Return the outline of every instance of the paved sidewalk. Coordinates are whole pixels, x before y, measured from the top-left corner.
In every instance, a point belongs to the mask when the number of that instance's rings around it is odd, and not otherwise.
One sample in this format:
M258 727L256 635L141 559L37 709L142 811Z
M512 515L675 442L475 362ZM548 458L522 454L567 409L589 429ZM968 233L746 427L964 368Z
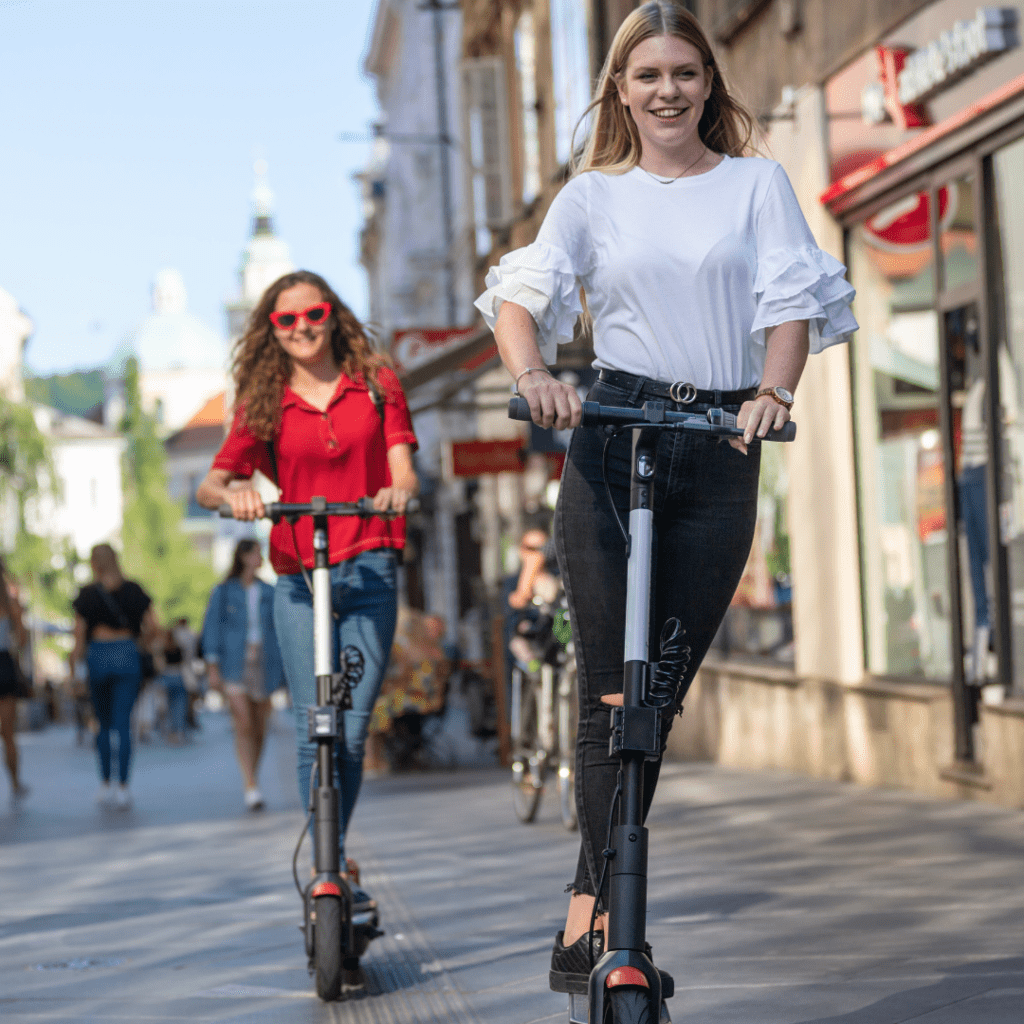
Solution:
M137 761L135 810L120 814L95 808L92 752L77 747L69 730L53 730L23 738L26 778L36 789L18 812L0 804L0 1017L6 1022L152 1021L534 1024L564 1020L563 998L546 990L550 943L564 910L563 888L573 873L577 841L561 827L552 796L532 827L514 820L506 774L493 769L368 780L357 812L351 850L363 862L364 880L381 901L386 937L373 944L366 959L371 995L326 1007L315 999L305 968L289 862L301 821L294 784L291 720L276 717L262 778L269 807L263 815L245 815L225 719L207 715L205 733L188 748L143 747ZM1024 814L705 765L668 766L652 814L650 936L658 962L677 978L671 1017L679 1024L1020 1024L1024 1019Z

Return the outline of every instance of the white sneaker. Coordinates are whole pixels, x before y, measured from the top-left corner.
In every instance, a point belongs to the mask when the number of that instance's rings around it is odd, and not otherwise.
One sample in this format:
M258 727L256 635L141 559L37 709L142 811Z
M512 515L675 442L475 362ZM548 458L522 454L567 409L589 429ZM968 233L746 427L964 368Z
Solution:
M109 807L113 806L114 795L112 787L109 783L102 783L95 797L95 802L102 807Z
M263 809L264 805L264 801L260 791L257 787L253 787L245 791L245 803L248 810L253 811L258 811Z
M122 784L118 786L114 792L114 808L121 810L126 810L130 808L132 804L132 799L131 794L127 786Z

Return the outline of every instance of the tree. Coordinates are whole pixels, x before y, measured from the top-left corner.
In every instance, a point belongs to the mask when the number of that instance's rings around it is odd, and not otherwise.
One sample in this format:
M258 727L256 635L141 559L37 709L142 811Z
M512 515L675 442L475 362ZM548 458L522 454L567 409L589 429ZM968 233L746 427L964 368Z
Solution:
M136 359L130 358L127 362L124 381L125 413L121 428L126 438L123 472L125 503L123 527L123 563L125 574L139 581L153 597L159 619L167 624L184 615L196 626L201 622L209 592L216 581L214 570L197 555L191 541L181 528L183 503L172 500L168 494L165 453L157 433L155 420L142 410Z

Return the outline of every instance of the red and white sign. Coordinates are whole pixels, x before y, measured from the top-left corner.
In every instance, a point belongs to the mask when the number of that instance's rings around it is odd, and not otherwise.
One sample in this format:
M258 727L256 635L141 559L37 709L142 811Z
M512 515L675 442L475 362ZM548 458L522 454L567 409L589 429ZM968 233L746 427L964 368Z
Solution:
M900 252L928 248L930 236L930 207L929 192L925 190L907 197L886 208L867 220L864 225L874 247ZM955 205L951 203L949 187L943 186L937 190L940 228L946 227L956 213Z
M928 126L931 122L922 105L902 101L900 97L899 79L911 50L905 47L894 47L878 45L875 50L879 80L867 84L861 94L862 117L869 123L880 123L885 120L887 113L897 127L904 129Z
M463 328L435 329L408 329L395 331L392 344L392 355L396 362L398 372L407 371L430 362L479 332L479 328L474 326Z

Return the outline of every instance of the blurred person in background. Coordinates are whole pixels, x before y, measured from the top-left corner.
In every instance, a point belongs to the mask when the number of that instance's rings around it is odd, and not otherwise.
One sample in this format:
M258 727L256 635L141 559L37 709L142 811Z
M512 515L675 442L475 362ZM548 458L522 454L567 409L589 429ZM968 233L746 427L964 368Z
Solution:
M195 708L196 703L202 698L202 678L205 677L206 667L199 654L199 635L193 630L187 617L180 617L172 630L174 639L182 653L182 679L187 694L185 716L186 728L198 731L200 727Z
M131 712L139 693L142 680L140 644L147 648L157 634L158 628L150 597L138 583L125 579L121 572L116 553L108 543L93 546L89 559L95 581L83 587L72 604L75 614L74 645L69 658L73 678L81 678L83 660L87 666L89 691L98 725L96 741L101 779L97 800L101 805L126 809L132 804L128 786L131 754ZM118 734L118 786L114 790L111 785L111 729Z
M402 514L419 487L413 463L416 440L403 390L386 357L373 350L366 329L320 275L299 270L275 281L261 297L235 350L236 413L231 429L196 497L208 509L229 503L235 518L250 521L264 515L264 505L250 478L257 469L279 486L283 502L305 502L322 495L330 502L349 502L372 495L375 509ZM345 835L361 786L368 724L380 689L392 643L397 612L396 551L406 544L403 518L331 518L328 535L335 666L345 650L347 670L360 677L351 685L352 707L344 712L344 742L336 745L336 785L340 793L339 854L345 865ZM312 519L305 516L293 527L282 520L270 533L271 560L278 577L275 589L275 619L296 720L298 786L303 807L308 800L317 745L308 739L307 708L315 705L312 593L305 577L314 564ZM357 908L371 903L371 897L357 886L354 893ZM347 876L357 883L357 866L349 862ZM362 975L345 979L350 986L362 985Z
M261 810L265 804L256 779L271 708L270 694L283 684L283 668L273 620L273 588L255 575L263 562L258 540L242 539L236 546L231 568L225 580L212 591L205 618L203 634L203 650L209 687L225 695L231 712L237 757L245 788L245 805L252 811Z
M20 603L17 597L16 585L7 570L4 561L0 557L0 730L5 750L5 761L10 780L12 800L18 801L27 796L30 790L19 778L19 761L15 735L17 698L21 695L22 683L18 662L20 650L27 644L27 634L23 623Z
M188 696L184 681L184 653L176 638L173 630L162 630L159 639L159 653L158 660L161 668L159 681L164 690L166 698L168 726L167 740L172 745L181 745L185 740L186 718Z

